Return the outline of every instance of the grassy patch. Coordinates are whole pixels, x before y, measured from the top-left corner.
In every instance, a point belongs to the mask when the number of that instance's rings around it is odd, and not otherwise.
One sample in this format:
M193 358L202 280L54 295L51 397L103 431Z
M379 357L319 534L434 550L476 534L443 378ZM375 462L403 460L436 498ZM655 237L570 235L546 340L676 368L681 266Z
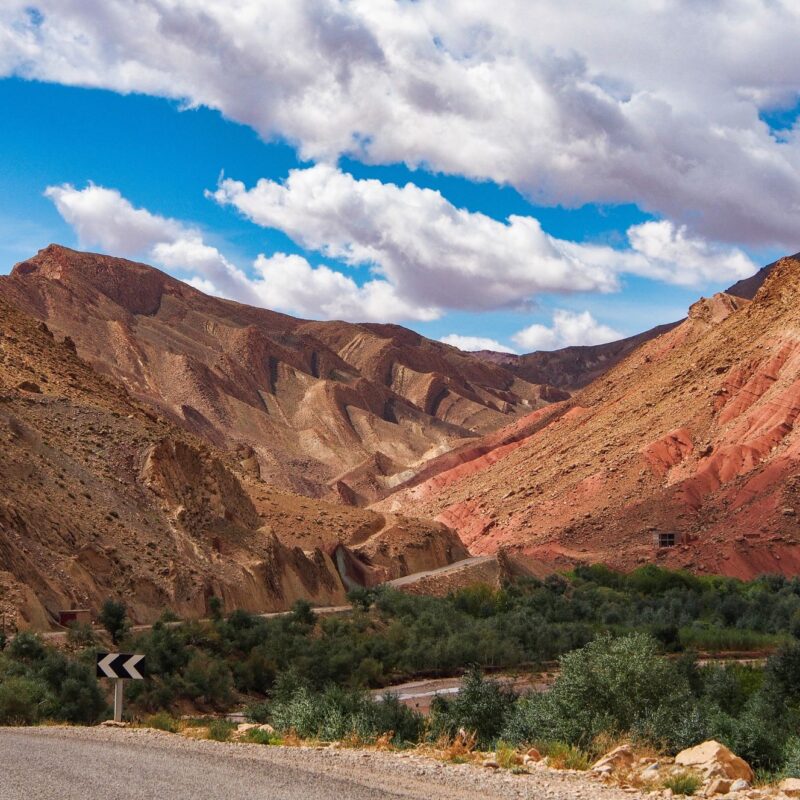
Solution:
M512 769L521 765L521 757L514 746L500 740L496 746L496 760L500 767L504 769Z
M557 769L588 770L591 764L589 756L586 752L575 746L564 742L556 741L554 742L537 743L536 747L540 753L548 758L548 765Z
M151 715L143 720L143 725L146 727L168 732L173 733L178 733L180 729L180 722L166 712L162 711Z
M244 735L241 740L248 743L267 745L280 745L282 741L281 737L274 733L270 733L269 731L256 728L247 731Z
M227 720L219 719L215 719L210 721L208 725L207 738L216 741L224 742L230 740L232 733L236 728L235 724Z
M695 794L702 784L702 779L697 774L686 771L669 776L663 783L663 788L672 790L675 795L685 795L690 796Z

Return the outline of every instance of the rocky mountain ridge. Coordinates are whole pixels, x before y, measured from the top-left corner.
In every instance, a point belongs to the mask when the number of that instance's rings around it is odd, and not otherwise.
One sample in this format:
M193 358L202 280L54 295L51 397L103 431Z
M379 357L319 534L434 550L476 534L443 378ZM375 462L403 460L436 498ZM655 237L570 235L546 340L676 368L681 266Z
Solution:
M0 295L75 342L78 354L100 372L121 381L132 395L153 406L177 424L222 448L239 447L265 482L304 494L359 505L380 497L428 459L567 395L549 386L534 385L497 366L397 326L306 321L208 296L146 265L51 245L0 279Z

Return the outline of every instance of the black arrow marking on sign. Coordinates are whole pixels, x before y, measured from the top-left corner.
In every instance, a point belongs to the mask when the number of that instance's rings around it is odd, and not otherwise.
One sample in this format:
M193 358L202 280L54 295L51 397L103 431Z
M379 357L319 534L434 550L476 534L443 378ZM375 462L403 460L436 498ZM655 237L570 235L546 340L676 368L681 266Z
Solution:
M144 666L144 656L139 654L121 653L97 653L96 677L107 678L141 679Z

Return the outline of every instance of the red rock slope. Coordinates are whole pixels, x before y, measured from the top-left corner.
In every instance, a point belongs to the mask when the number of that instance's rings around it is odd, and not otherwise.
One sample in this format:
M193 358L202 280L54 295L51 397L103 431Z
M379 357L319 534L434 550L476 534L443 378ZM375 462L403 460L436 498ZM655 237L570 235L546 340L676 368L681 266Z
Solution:
M361 503L379 496L426 460L465 440L495 429L565 394L529 383L506 370L396 326L356 325L338 322L315 323L210 297L146 265L50 246L0 280L0 294L76 342L78 354L100 371L122 381L133 395L155 406L176 423L222 447L238 447L264 481L308 495Z
M210 595L222 597L227 608L241 607L255 611L283 610L301 596L323 605L345 602L346 580L365 583L444 565L467 555L454 534L438 524L338 506L277 491L259 479L248 454L221 451L166 420L78 358L73 345L0 298L0 610L9 624L49 627L58 609L78 606L96 609L107 596L123 597L136 621L152 621L167 607L188 616L204 615ZM146 287L138 301L145 307L152 299Z
M647 343L568 402L541 413L544 419L528 436L493 447L472 446L475 456L456 465L446 464L424 482L406 486L378 506L431 514L457 529L473 554L492 553L503 543L519 554L558 566L579 561L601 561L625 569L654 559L670 565L745 577L769 571L797 574L800 567L800 435L795 427L800 410L800 259L793 256L774 265L752 301L724 294L695 303L683 324ZM677 532L678 547L658 549L653 542L657 531Z

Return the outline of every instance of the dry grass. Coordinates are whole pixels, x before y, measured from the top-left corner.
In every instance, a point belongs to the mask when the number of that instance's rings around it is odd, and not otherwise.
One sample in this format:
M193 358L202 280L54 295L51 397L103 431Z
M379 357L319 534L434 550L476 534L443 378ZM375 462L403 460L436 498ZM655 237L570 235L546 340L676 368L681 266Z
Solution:
M502 741L498 741L495 753L495 759L501 768L511 770L522 767L523 763L523 757L514 746L506 743Z
M374 749L381 751L390 751L395 749L392 741L394 737L394 731L389 731L377 737L373 745Z
M290 730L282 736L282 741L285 746L296 747L302 746L302 745L307 743L302 740L297 734L294 730Z

